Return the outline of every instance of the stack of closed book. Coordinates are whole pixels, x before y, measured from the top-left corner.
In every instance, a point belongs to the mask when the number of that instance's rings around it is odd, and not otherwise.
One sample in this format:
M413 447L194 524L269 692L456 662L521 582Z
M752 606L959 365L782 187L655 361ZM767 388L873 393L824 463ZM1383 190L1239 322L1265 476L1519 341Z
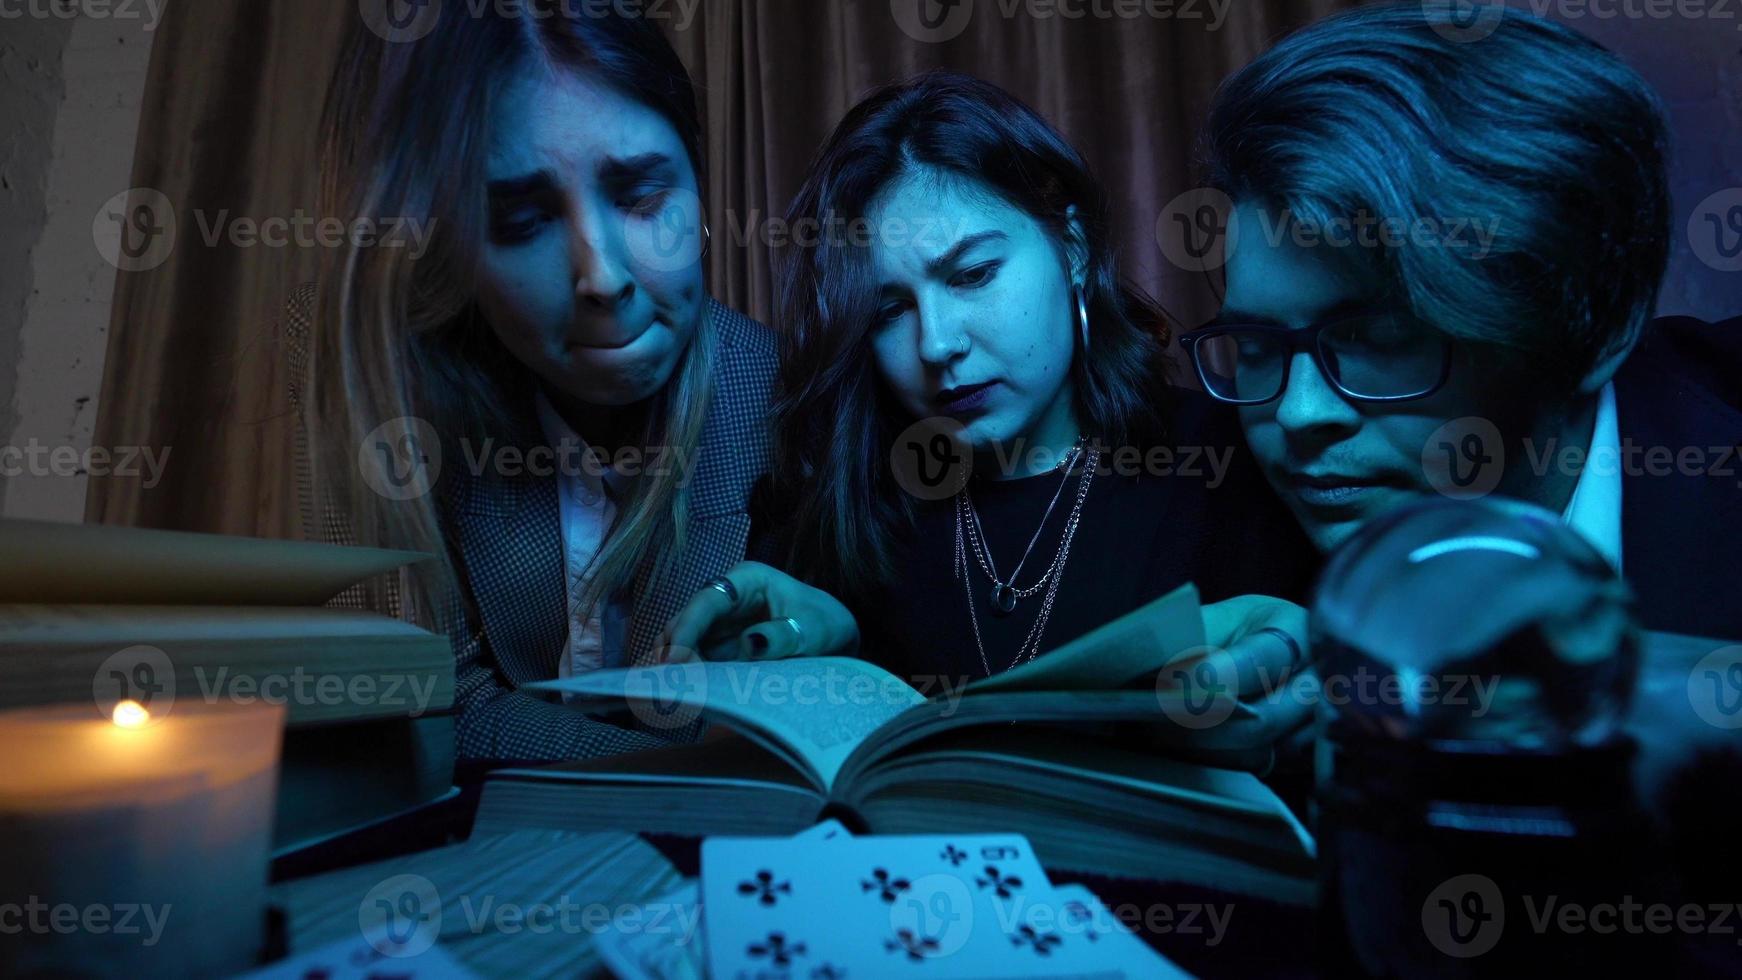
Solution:
M178 700L282 702L287 718L274 845L280 854L383 819L451 793L454 759L452 654L447 639L389 616L321 605L354 584L427 557L418 553L123 527L0 520L0 708L85 701L101 712L123 699L136 700L154 714L172 713Z

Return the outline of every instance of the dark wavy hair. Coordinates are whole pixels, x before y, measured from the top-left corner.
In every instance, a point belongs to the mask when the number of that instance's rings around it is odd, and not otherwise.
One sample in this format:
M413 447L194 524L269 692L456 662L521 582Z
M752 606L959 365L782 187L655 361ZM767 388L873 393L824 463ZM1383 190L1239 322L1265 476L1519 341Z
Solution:
M1238 201L1252 201L1312 227L1366 213L1405 222L1473 219L1496 222L1493 245L1479 254L1437 243L1337 250L1384 284L1391 299L1447 335L1521 354L1553 395L1568 395L1601 360L1634 344L1653 315L1672 234L1666 171L1667 135L1659 101L1643 80L1606 48L1572 30L1499 4L1482 8L1475 22L1458 18L1449 4L1410 2L1363 7L1315 23L1288 37L1224 82L1213 102L1202 149L1206 182Z
M839 226L862 218L880 193L905 175L926 170L965 179L1033 218L1063 247L1073 205L1087 259L1084 288L1093 338L1086 351L1079 342L1071 373L1076 416L1086 433L1116 443L1151 438L1162 428L1156 391L1165 384L1167 326L1155 304L1120 279L1110 235L1105 192L1080 155L1034 110L992 83L961 74L936 71L878 90L851 109L819 152L786 216L789 228ZM776 446L770 498L787 528L787 570L850 601L892 578L891 536L912 521L912 500L895 484L888 462L893 439L907 423L876 372L868 336L878 300L869 270L870 245L847 236L821 235L817 241L790 245L777 255L783 352L775 405Z

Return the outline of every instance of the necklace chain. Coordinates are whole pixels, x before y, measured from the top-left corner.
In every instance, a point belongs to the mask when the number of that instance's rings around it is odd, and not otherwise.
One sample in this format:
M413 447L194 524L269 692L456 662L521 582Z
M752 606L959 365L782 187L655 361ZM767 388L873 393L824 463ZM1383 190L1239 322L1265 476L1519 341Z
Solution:
M1081 476L1076 498L1068 516L1058 551L1043 577L1026 594L1045 588L1045 595L1035 621L1006 670L1032 659L1036 655L1062 576L1062 571L1078 526L1090 484L1098 467L1099 451L1089 451ZM958 497L954 564L956 576L964 581L970 621L979 657L988 677L992 672L979 628L968 560L966 539L973 539L973 550L983 569L996 586L1002 586L983 557L978 518L971 505L965 487Z
M1015 583L1055 508L1075 464L1083 453L1083 439L1079 439L1058 467L1063 470L1063 476L1036 529L1015 568L1007 581L998 576L989 545L985 542L983 530L968 487L964 485L959 495L958 508L965 509L969 524L969 538L974 555L982 570L994 584L996 593L1008 588L1017 600L1027 598L1042 589L1058 563L1057 555L1046 572L1028 589L1018 589Z

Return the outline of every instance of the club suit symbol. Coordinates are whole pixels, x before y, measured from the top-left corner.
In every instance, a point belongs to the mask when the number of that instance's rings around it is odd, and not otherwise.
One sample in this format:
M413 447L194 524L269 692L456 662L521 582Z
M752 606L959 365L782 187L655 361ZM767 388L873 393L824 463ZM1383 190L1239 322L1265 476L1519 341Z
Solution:
M1721 272L1742 272L1742 187L1724 189L1709 196L1693 209L1686 231L1691 250L1708 267Z
M757 903L765 907L777 904L779 895L792 895L792 887L790 881L775 882L773 873L768 870L759 870L753 879L740 882L736 889L738 894L746 897L755 896Z
M1690 672L1687 684L1687 696L1696 716L1706 723L1720 729L1731 730L1742 728L1742 645L1733 645L1717 649L1703 657Z
M361 933L376 951L391 957L411 957L421 954L434 944L441 931L442 912L440 895L431 881L419 875L403 874L383 880L365 895L359 907L358 920Z
M1001 899L1007 899L1023 889L1024 885L1023 879L1016 875L1006 875L994 865L987 865L981 875L975 878L976 885L982 889L989 888Z
M1031 925L1025 924L1019 927L1017 935L1012 937L1012 944L1018 947L1029 947L1035 954L1043 957L1050 956L1053 949L1062 944L1062 939L1054 934L1040 932Z
M893 876L886 868L875 868L870 879L861 879L861 892L878 892L880 899L886 903L893 903L900 894L911 889L911 883L907 878Z
M908 36L923 43L941 43L959 36L971 21L974 10L974 0L890 0L891 13L898 26Z
M1504 903L1499 888L1492 879L1480 874L1465 874L1444 881L1428 895L1421 908L1421 919L1424 931L1431 944L1442 953L1457 958L1471 958L1489 952L1499 942L1504 926Z
M780 967L789 967L794 958L807 955L807 946L804 942L790 943L783 932L771 932L763 942L751 944L747 950L748 955L755 959L767 958L772 965Z

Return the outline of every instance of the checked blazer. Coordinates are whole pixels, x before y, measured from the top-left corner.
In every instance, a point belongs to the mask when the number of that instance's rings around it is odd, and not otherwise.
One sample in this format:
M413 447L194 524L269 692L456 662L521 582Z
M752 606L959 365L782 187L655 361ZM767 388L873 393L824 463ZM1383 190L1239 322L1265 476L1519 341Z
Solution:
M461 760L558 760L590 757L654 747L693 731L663 733L622 728L593 719L571 708L518 689L521 684L555 678L569 627L557 475L476 473L459 451L444 450L444 465L434 493L459 588L442 616L455 652L458 754ZM777 358L774 333L765 326L711 300L709 308L715 344L714 385L700 443L689 465L690 508L684 553L656 580L650 555L629 588L626 658L629 664L645 662L663 625L709 580L744 559L749 531L748 499L753 484L769 467L768 411ZM533 383L529 378L514 408L523 425L511 442L523 451L544 442L535 417ZM314 292L303 286L293 295L287 328L292 337L306 337ZM343 516L323 512L323 538L345 541Z

